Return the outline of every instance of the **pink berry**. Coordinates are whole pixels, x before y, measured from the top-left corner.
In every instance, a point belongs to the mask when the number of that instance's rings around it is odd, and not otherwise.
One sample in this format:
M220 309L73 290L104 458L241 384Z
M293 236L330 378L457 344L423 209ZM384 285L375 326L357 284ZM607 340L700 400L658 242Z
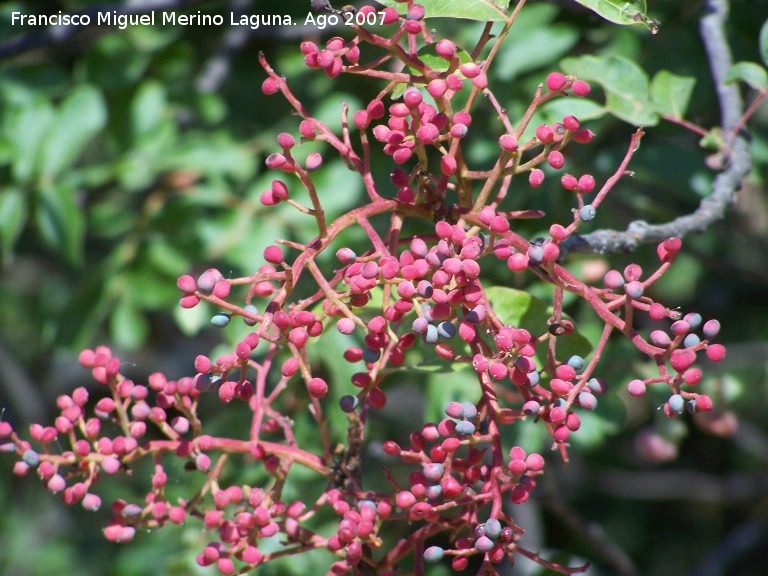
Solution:
M437 42L435 47L437 55L444 59L449 60L453 59L456 55L457 51L457 46L451 41L446 39L442 39Z
M358 110L353 116L353 122L357 128L361 130L365 130L368 126L370 122L370 117L367 110Z
M425 9L423 5L417 4L412 4L408 10L406 16L408 20L413 20L418 21L422 20L425 16Z
M512 135L508 134L503 134L499 139L499 144L502 149L508 152L513 152L517 150L519 146L518 141Z
M313 152L307 157L306 164L306 168L308 172L312 172L318 169L322 164L322 158L321 154L317 152Z
M443 96L448 89L445 80L441 79L433 79L428 85L427 89L429 93L433 98L437 99Z
M389 25L394 23L398 21L399 17L398 13L396 9L391 7L388 7L383 9L382 25Z
M580 124L577 118L572 115L570 115L563 118L563 126L569 131L573 132L579 129Z
M572 85L571 89L574 95L581 97L587 96L590 92L591 88L589 84L585 81L581 80L575 80Z
M567 190L575 190L578 186L578 181L574 175L570 174L564 174L561 178L561 185Z
M270 77L264 80L262 84L262 92L266 95L273 95L279 91L279 85L276 79Z
M446 77L446 81L447 87L455 92L460 91L463 87L463 82L459 75L454 74L450 74L450 75Z
M551 167L555 169L561 169L564 164L564 158L562 153L557 150L552 150L548 155L547 160Z
M456 173L457 167L457 163L454 157L449 155L446 155L441 158L441 173L447 176L451 176Z
M577 191L580 193L589 193L593 191L596 183L594 177L589 174L584 174L579 178L578 183Z
M536 137L541 143L548 144L554 142L554 132L551 127L545 124L542 124L536 128L535 133Z
M279 146L285 150L290 149L295 146L295 138L291 134L283 132L278 135L277 140Z
M543 183L545 176L543 171L539 169L532 169L529 175L529 182L531 186L535 188L540 187Z
M561 89L565 86L566 82L566 78L564 74L557 72L552 72L547 76L546 81L547 88L551 91L556 91Z
M726 353L726 347L720 344L710 344L706 350L706 354L709 359L713 362L718 362L722 361L725 357Z

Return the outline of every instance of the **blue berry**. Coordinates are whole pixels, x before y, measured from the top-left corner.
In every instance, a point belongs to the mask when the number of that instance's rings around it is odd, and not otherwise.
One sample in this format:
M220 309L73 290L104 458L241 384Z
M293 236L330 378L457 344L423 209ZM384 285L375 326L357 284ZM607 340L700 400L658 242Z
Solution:
M467 313L466 318L470 323L478 323L483 321L487 316L487 311L484 305L478 304L471 310Z
M434 319L433 318L431 314L432 309L432 305L424 304L422 307L422 313L424 318L429 322L430 322Z
M530 400L523 405L522 410L525 415L537 415L541 408L540 404L536 401Z
M370 348L366 347L363 351L362 358L365 363L373 363L377 362L380 358L381 354L380 350L374 350Z
M423 469L424 476L429 480L433 482L439 481L442 477L444 473L444 468L442 464L436 463L431 463L424 466Z
M595 394L600 395L604 394L607 390L607 381L603 378L591 378L587 384L590 390Z
M692 333L687 335L683 341L683 346L687 348L694 346L700 343L699 337L695 334Z
M349 413L355 410L359 402L357 397L352 395L345 395L340 398L339 403L340 407L344 412Z
M465 420L456 424L456 428L455 429L456 433L463 435L472 435L475 431L475 426L470 422Z
M573 368L578 371L584 367L585 361L582 357L577 355L573 355L568 359L567 364Z
M122 511L122 515L126 517L134 517L139 516L142 512L142 507L136 504L127 504Z
M425 562L431 563L435 563L440 561L444 556L444 551L442 547L436 546L431 546L425 550L423 556Z
M423 298L431 298L434 292L432 284L426 280L420 280L417 285L417 293Z
M692 329L696 329L702 323L702 318L700 314L696 313L690 313L685 315L683 319L687 322Z
M224 327L228 325L231 319L230 313L221 312L216 314L211 318L210 323L214 326L220 327Z
M205 392L211 389L212 385L212 379L210 373L201 373L196 376L194 381L195 387L199 392Z
M245 312L249 312L254 314L258 314L258 312L257 307L252 304L249 304L244 307ZM249 326L254 326L256 323L256 321L248 318L244 318L244 323Z
M587 204L582 207L579 211L579 217L581 220L586 222L594 219L596 214L596 210L591 204Z
M706 322L702 329L703 336L707 339L711 339L715 338L718 334L720 330L720 323L716 320L713 319Z
M643 294L644 289L642 283L638 281L633 281L628 283L624 286L624 290L628 297L632 299L639 299Z
M437 343L439 337L438 330L436 326L430 324L427 327L426 331L422 334L422 338L426 344L433 344Z
M528 248L527 253L529 260L533 263L538 264L542 262L544 254L544 249L540 246L533 245Z
M478 551L483 552L487 552L493 549L495 545L491 539L486 536L480 536L475 542L475 547Z
M444 321L437 325L437 329L439 336L445 339L450 339L454 337L456 333L456 327L452 323L447 321Z
M502 531L502 526L498 519L494 518L489 518L485 523L485 535L493 540L499 539Z
M468 420L472 420L476 417L478 412L476 406L470 402L466 401L461 403L464 411L464 418Z
M689 413L696 413L696 400L697 399L693 398L686 401L686 409L687 409Z
M24 452L22 456L22 460L27 464L32 467L36 467L39 463L39 456L37 452L31 449L29 449Z
M596 408L597 404L597 399L592 393L583 391L578 396L578 400L580 405L584 408L588 410L592 410Z
M683 411L684 407L684 401L683 397L679 394L673 394L668 401L669 409L673 412L679 414Z
M434 484L426 487L425 491L425 495L427 499L432 500L437 500L441 497L442 493L442 488L440 484Z
M531 387L536 386L540 381L540 376L539 372L535 371L534 371L527 374L528 386Z

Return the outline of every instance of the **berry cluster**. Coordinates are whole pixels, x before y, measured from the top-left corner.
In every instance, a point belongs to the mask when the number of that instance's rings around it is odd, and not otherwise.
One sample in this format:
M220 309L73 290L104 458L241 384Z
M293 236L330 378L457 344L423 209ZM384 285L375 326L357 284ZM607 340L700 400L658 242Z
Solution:
M354 39L330 38L323 49L308 41L300 45L307 65L334 77L347 72L389 81L389 87L351 117L344 107L342 134L336 134L309 112L262 56L264 94L282 94L300 115L299 140L289 132L277 135L278 150L266 158L266 167L281 174L260 197L265 207L288 203L317 226L317 238L305 245L281 239L263 250L265 264L252 275L228 280L216 268L177 279L183 309L207 302L219 308L210 324L223 329L237 316L252 329L229 353L214 359L197 355L193 374L174 380L155 372L144 386L123 375L120 362L106 347L83 351L79 360L101 387L96 402L85 387L59 398L60 415L51 427L32 425L29 442L0 421L0 447L19 456L13 470L22 476L34 469L50 492L63 493L65 502L96 511L102 502L94 490L103 475L115 475L142 457L154 458L154 472L143 503L114 502L105 537L116 542L129 542L137 530L200 519L214 538L196 557L201 566L216 565L221 574L243 573L284 554L324 548L338 556L328 574L395 574L404 557L415 554L418 562L438 562L448 556L455 571L464 570L477 554L489 575L502 560L520 554L570 574L581 569L554 565L519 545L520 530L504 504L526 502L545 466L542 454L502 446L501 429L527 419L547 427L554 449L567 459L567 439L581 428L581 410L593 410L609 386L595 371L610 335L619 332L656 363L658 375L628 382L629 395L642 396L649 385L667 386L670 395L662 410L668 417L712 410L710 397L693 391L703 374L695 364L701 352L714 362L724 359L725 347L711 343L720 325L695 313L682 315L649 298L647 290L674 262L682 241L671 237L658 245L659 267L646 277L638 265L608 272L598 287L576 278L560 260L560 244L596 217L596 210L626 171L643 133L637 130L617 171L599 187L592 174L561 176L562 187L576 194L572 220L550 225L548 236L529 240L514 231L515 219L543 216L538 210L504 211L500 207L512 186L541 187L547 171L564 169L567 144L588 144L595 135L570 114L554 125L540 125L526 142L522 138L534 112L547 101L567 95L586 96L591 88L585 81L553 71L540 86L524 116L514 125L489 88L487 73L496 52L477 62L448 39L435 40L424 25L424 8L408 0L405 15L387 7L379 30L354 25ZM425 360L465 363L477 402L450 402L440 423L410 423L410 445L402 448L393 438L382 439L384 453L411 468L406 484L385 470L391 491L364 491L360 458L373 439L366 425L370 411L385 407L392 368ZM545 324L523 327L506 323L483 280L483 269L500 267L514 274L528 273L553 286L552 315ZM323 195L312 178L330 152L338 155L363 181L368 200L332 221L325 219ZM485 95L501 122L498 158L490 171L468 167L462 146L472 133L472 110L477 94ZM223 404L242 400L253 413L250 430L224 438L206 435L197 407L214 389ZM577 330L562 308L566 291L587 302L606 326L590 357L564 353L562 344ZM361 367L348 382L329 381L306 353L332 328L349 339L343 359ZM184 460L188 470L206 477L202 489L188 498L168 501L163 456ZM282 489L296 464L328 480L328 487L314 502L284 502ZM317 445L298 446L285 397L304 397L318 426ZM232 456L268 471L273 481L266 487L222 485L221 473ZM340 232L358 225L368 237L371 247L359 255L338 243ZM389 182L376 182L371 170L371 146L379 146L392 162ZM336 451L328 428L329 412L340 410L348 422L345 445ZM312 519L328 506L340 517L335 534L320 534ZM323 142L325 149L298 160L292 151L306 141ZM291 299L292 291L310 276L317 288L308 298ZM327 250L335 251L338 268L323 271L316 257ZM281 535L286 549L264 553L259 540ZM421 45L432 46L443 63L432 67L419 57ZM645 337L636 327L639 313L660 324ZM410 536L397 542L389 541L391 522L407 527ZM369 220L384 214L391 219L382 236ZM441 534L453 542L450 549L424 543ZM394 57L412 72L392 72L386 62ZM311 207L297 201L296 187L308 192ZM402 234L405 221L422 231L409 237ZM340 391L338 406L327 400L330 390ZM484 37L472 54L481 54L490 37ZM363 62L368 47L383 53Z

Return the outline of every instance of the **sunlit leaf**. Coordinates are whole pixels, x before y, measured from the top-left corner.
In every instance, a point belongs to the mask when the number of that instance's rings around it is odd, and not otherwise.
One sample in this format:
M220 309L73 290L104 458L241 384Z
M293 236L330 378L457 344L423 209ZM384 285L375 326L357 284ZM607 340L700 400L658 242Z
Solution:
M427 18L436 17L457 18L484 21L501 21L506 18L510 0L423 0L419 3L424 6ZM395 0L381 0L379 3L385 6L394 7L399 10L404 10L404 4Z
M646 13L647 8L645 0L574 0L607 20L614 23L624 25L634 25L638 24L643 25L655 34L658 30L659 26L658 22L648 17Z
M666 70L661 70L654 77L651 83L650 90L651 99L656 110L660 113L676 118L681 118L685 115L693 90L696 81L695 78L676 75Z
M634 62L619 57L603 57L586 55L578 58L567 58L561 61L561 66L566 73L575 74L578 78L600 84L606 93L606 107L612 114L636 126L651 126L658 123L658 115L649 99L649 82L646 73Z

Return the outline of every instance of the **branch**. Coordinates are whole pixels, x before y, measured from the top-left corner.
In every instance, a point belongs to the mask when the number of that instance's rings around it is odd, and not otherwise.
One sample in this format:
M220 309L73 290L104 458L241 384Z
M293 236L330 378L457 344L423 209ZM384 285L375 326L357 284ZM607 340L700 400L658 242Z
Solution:
M662 224L650 224L641 220L634 221L623 231L604 229L580 236L570 236L560 246L561 256L576 253L596 253L601 254L634 250L642 243L656 243L673 236L682 237L691 233L702 232L718 220L723 218L727 209L735 203L735 194L750 169L750 160L748 144L745 138L740 135L735 137L730 152L725 170L714 179L712 194L703 200L693 213ZM721 127L725 134L736 125L743 114L743 105L738 86L724 83L725 76L733 61L724 30L728 12L728 0L707 0L707 14L702 18L700 28L703 43L706 50L721 112Z

